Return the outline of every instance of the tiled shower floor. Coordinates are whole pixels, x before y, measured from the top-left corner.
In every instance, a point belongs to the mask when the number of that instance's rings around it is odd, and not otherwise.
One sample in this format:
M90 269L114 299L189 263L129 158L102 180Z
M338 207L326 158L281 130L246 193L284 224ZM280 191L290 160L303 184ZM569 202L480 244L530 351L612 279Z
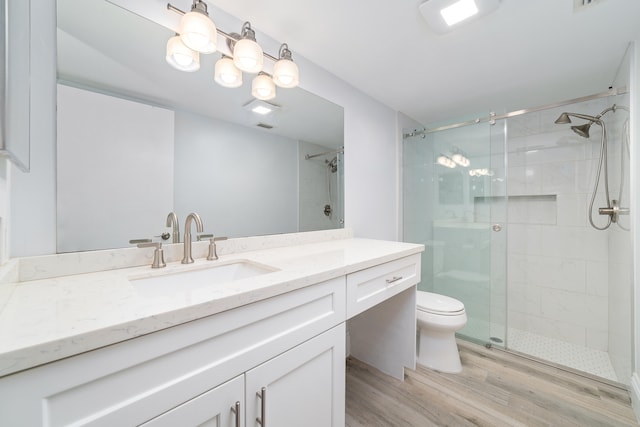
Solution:
M508 331L508 349L519 352L541 359L592 374L609 380L618 381L617 375L614 370L607 352L592 349L516 329L510 328Z
M564 366L614 381L619 381L611 363L608 353L569 343L513 328L508 328L507 349L521 353L546 361ZM468 322L464 329L460 331L464 335L476 338L485 336L489 330L490 336L504 340L503 335L504 331L503 326L493 324L489 325L485 322L475 320ZM503 343L493 342L497 346L504 347ZM492 342L488 339L481 339L482 342Z

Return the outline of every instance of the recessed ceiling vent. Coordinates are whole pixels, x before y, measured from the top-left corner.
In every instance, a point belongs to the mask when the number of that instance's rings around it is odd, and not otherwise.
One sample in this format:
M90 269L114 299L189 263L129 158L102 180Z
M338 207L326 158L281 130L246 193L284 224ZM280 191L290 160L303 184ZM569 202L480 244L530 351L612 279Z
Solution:
M273 129L274 126L267 124L263 123L259 123L255 126L267 129Z

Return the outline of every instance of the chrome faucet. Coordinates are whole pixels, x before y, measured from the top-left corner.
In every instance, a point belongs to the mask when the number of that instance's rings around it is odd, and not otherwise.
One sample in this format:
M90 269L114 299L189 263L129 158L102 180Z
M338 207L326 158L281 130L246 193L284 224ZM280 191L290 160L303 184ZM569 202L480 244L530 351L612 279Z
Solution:
M177 216L174 212L170 212L167 217L166 222L166 227L172 227L172 243L179 243L180 241L180 236L178 220Z
M191 225L194 220L196 223L196 230L199 234L203 232L203 226L202 221L200 217L197 213L190 213L187 217L185 222L184 231L184 255L181 263L186 264L193 263L194 261L191 254L192 252L191 229Z

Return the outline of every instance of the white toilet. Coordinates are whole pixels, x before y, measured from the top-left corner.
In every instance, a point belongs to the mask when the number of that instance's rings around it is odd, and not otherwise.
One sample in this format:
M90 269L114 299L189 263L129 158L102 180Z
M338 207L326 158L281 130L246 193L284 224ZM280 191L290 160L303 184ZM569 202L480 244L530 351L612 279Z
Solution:
M462 371L461 364L454 333L466 325L467 319L464 304L456 299L438 294L421 291L417 291L417 325L419 332L419 345L417 362L421 365L444 373L458 373Z

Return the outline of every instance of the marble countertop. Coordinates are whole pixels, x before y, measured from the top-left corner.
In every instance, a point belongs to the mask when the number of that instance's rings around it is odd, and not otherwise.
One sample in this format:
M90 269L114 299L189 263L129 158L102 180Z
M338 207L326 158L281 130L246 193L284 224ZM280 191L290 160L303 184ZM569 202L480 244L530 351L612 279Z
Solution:
M178 261L168 262L166 268L152 269L148 265L29 280L24 280L24 275L5 273L4 283L0 282L0 377L9 374L197 319L278 295L422 251L423 245L354 238L341 238L331 240L239 252L219 250L220 260L209 261L199 257L193 264L183 265ZM212 267L244 260L268 266L276 271L215 286L154 293L140 291L130 279ZM38 263L30 260L32 267ZM16 279L7 281L6 276Z

